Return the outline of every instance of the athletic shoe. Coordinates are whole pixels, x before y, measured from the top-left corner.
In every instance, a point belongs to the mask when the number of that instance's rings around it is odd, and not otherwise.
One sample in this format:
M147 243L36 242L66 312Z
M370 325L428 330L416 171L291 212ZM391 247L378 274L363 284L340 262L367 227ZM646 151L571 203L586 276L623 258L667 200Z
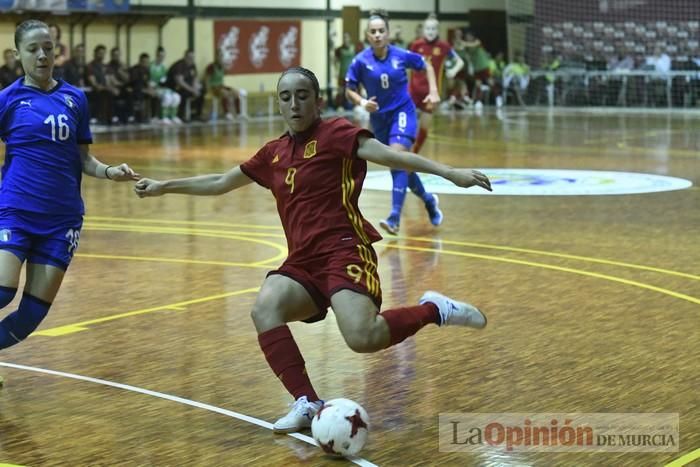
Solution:
M312 419L321 408L323 401L309 402L306 396L302 396L290 405L291 409L289 413L275 422L272 429L276 433L287 433L300 431L301 429L310 427Z
M430 221L434 226L439 226L442 222L444 217L442 212L439 208L439 197L435 194L431 194L432 197L430 201L426 201L425 204L426 209L429 215Z
M380 220L379 223L380 227L388 233L392 235L397 235L399 231L399 219L394 216L390 216L386 219Z
M454 300L446 296L434 291L426 291L419 301L419 304L432 303L437 306L441 318L441 322L440 326L451 325L465 326L477 329L481 329L485 327L487 323L487 318L479 309L470 304Z

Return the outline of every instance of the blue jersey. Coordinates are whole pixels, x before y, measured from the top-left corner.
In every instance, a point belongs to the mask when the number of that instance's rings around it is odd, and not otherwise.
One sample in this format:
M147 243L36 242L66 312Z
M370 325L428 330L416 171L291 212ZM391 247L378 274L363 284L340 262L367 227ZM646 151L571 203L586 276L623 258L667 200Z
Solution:
M0 187L0 208L7 207L40 213L63 215L84 214L84 207L80 190L82 175L82 166L78 144L92 144L92 137L89 126L89 112L87 100L82 91L61 80L54 88L48 91L24 85L24 78L20 78L0 92L0 137L5 143L5 160L2 170L2 183Z
M426 66L423 57L419 54L389 45L387 55L382 61L374 55L372 48L368 48L357 54L350 66L346 76L346 82L349 88L356 90L360 84L365 88L368 98L375 96L379 107L377 112L382 113L393 111L412 101L408 91L408 84L407 69L424 70Z

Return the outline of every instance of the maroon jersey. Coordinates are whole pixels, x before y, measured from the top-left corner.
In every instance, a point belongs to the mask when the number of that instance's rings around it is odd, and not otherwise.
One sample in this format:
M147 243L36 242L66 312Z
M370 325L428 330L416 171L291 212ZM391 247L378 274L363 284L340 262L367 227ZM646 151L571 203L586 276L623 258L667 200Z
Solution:
M444 65L447 57L454 57L456 54L448 42L438 39L432 42L428 42L425 38L418 38L409 45L411 51L423 55L426 61L430 61L435 72L439 93L441 88L441 78L443 74ZM416 72L412 72L409 85L410 93L413 97L420 97L421 99L429 94L429 86L426 72Z
M362 134L372 138L372 133L356 126L341 117L320 121L304 133L294 136L287 133L263 146L253 157L239 167L250 178L262 186L271 190L276 200L278 212L286 235L290 259L309 258L352 245L368 245L382 238L372 226L362 217L358 207L358 200L367 170L367 162L357 157L358 137Z

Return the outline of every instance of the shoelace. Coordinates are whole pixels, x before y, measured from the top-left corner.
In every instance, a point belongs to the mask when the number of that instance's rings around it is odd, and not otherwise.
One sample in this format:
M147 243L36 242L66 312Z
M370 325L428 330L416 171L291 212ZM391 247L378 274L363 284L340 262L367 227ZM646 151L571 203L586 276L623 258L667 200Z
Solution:
M309 412L308 407L311 403L306 400L298 399L292 403L288 404L291 408L290 413L295 413L293 414L309 418Z

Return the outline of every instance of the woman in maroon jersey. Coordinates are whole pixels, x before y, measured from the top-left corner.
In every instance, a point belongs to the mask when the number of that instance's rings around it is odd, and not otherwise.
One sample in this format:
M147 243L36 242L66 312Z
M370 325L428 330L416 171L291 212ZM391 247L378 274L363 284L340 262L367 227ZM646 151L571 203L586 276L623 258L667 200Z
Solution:
M486 175L472 169L455 169L408 152L399 152L374 139L372 133L341 118L322 120L319 116L322 102L317 77L306 68L294 67L282 73L277 86L279 109L289 129L285 134L263 146L251 159L227 172L163 181L142 178L134 187L138 197L158 196L168 193L199 195L220 195L254 182L272 191L288 243L289 256L279 268L268 273L252 311L252 315L261 348L271 368L295 400L290 412L274 424L273 431L283 433L295 431L310 426L311 420L322 404L307 375L303 358L286 323L296 321L312 322L324 319L329 306L333 309L340 331L349 347L356 352L375 352L399 343L428 324L465 326L480 329L486 325L486 317L475 307L431 291L425 293L416 306L379 312L382 298L377 268L377 257L371 244L382 238L359 212L358 200L369 161L392 168L432 173L443 177L462 187L479 186L490 191L490 182Z

